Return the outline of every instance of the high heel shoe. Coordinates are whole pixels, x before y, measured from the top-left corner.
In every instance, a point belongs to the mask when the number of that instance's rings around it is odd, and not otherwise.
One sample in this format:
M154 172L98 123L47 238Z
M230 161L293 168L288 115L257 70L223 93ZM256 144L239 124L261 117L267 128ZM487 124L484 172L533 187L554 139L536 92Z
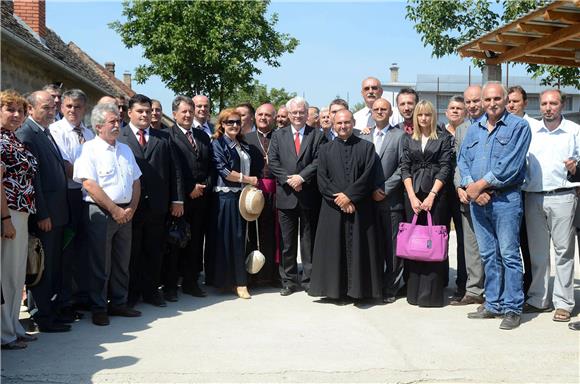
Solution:
M236 288L236 292L239 298L246 299L251 299L251 296L248 291L246 286L239 286L237 287Z

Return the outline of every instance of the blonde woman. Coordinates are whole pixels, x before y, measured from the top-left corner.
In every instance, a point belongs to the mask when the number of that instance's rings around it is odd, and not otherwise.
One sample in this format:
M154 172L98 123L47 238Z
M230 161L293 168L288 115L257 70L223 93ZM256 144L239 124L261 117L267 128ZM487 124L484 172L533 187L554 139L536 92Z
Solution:
M407 135L403 143L403 157L401 165L401 173L408 199L405 202L407 221L411 222L415 213L419 215L418 224L426 224L426 211L432 212L433 224L439 225L448 223L448 213L446 197L443 188L445 184L451 181L451 161L452 155L451 136L446 132L437 128L437 116L434 106L428 101L423 100L419 102L415 108L413 116L413 131L411 135ZM407 280L407 300L409 304L427 307L439 307L444 305L444 287L447 280L448 266L447 261L439 262L423 262L406 260L405 269L408 275Z

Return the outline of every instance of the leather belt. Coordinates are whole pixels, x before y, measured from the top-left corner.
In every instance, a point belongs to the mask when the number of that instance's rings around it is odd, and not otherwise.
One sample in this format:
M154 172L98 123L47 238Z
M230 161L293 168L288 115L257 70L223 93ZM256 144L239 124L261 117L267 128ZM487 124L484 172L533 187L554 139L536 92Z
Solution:
M533 192L531 193L538 193L544 195L552 195L562 193L570 192L575 190L574 186L569 188L560 188L553 190L549 191Z

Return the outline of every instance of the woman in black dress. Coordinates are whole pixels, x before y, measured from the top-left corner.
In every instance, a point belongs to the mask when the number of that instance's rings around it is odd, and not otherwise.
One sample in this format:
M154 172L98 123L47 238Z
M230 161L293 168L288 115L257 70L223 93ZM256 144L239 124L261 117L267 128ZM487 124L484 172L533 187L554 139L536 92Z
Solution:
M406 214L410 223L415 213L419 215L417 224L426 225L427 211L431 211L434 226L448 223L448 213L446 197L443 189L444 185L450 181L452 152L450 135L437 127L437 115L433 106L430 102L423 100L418 103L414 111L413 120L413 134L405 137L403 144L403 158L401 166L402 177L408 198L405 202ZM444 288L448 271L447 262L426 262L405 260L405 268L408 275L407 282L407 300L409 304L427 307L441 307L444 303Z

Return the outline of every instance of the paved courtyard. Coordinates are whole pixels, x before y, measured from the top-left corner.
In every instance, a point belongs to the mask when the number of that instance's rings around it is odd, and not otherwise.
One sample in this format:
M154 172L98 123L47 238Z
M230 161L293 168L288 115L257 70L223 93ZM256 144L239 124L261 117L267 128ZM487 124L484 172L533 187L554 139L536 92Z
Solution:
M2 383L183 383L206 382L378 382L384 383L449 382L579 383L580 379L580 332L569 331L565 323L553 323L551 314L524 315L521 327L512 331L498 330L500 320L468 320L465 315L476 306L429 309L411 307L402 298L393 304L360 308L353 305L341 306L321 303L301 292L282 298L274 288L252 289L253 299L245 301L210 290L210 295L203 299L181 296L179 303L170 303L166 309L142 304L137 308L143 311L141 319L112 318L109 327L96 327L90 321L90 315L75 323L71 332L63 334L43 334L24 351L2 351ZM576 262L576 300L580 303L580 268Z

